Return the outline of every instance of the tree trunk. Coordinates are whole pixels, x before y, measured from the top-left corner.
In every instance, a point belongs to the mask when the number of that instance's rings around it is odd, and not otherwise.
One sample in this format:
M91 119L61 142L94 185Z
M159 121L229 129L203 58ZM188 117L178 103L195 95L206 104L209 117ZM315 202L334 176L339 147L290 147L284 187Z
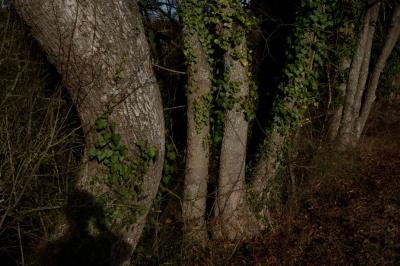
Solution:
M279 164L282 151L282 147L285 141L285 138L280 130L276 125L271 130L271 131L267 140L267 144L263 151L263 156L259 161L259 162L256 166L255 172L252 183L252 187L256 197L260 200L264 200L271 201L271 199L276 199L276 197L271 195L271 193L275 193L279 191L279 190L274 183L277 172L279 168Z
M362 103L362 99L367 81L369 70L371 53L374 36L377 21L379 13L379 9L380 3L376 3L371 9L370 21L368 29L367 41L366 42L362 65L361 64L360 74L358 82L355 96L354 111L353 117L357 118L360 114L360 110ZM353 122L355 122L355 118Z
M359 139L364 128L374 102L376 97L376 89L377 89L380 76L386 64L386 62L397 42L399 38L400 32L400 4L396 4L392 17L391 25L386 38L384 46L379 57L375 66L366 92L365 101L363 106L359 117L356 122L356 129L355 127L357 141Z
M241 108L241 104L245 99L249 92L249 87L248 68L238 60L233 59L230 55L233 51L228 51L225 56L225 63L229 72L229 81L233 84L238 84L241 90L234 96L241 100L230 110L226 111L224 121L224 132L221 150L218 189L215 215L217 223L214 229L214 237L230 240L239 240L252 237L257 234L259 230L257 221L249 206L246 198L245 179L246 154L247 146L248 123ZM247 50L245 40L243 37L241 43L235 48L234 52L238 54L246 54Z
M341 120L341 124L339 129L338 140L338 149L343 150L350 146L353 146L354 136L353 132L354 126L354 122L357 117L354 117L355 111L355 99L357 91L357 87L359 80L361 68L362 68L363 60L366 50L370 29L371 15L371 10L378 6L379 8L379 2L374 5L374 7L369 9L365 15L363 25L359 35L357 47L355 54L354 54L352 62L348 80L346 90L345 100L343 108L343 114Z
M341 119L343 112L343 100L340 100L340 101L330 121L328 131L328 141L330 142L334 142L338 134ZM341 63L340 65L339 74L342 75L346 72L347 72L350 67L350 59L348 58L344 58ZM346 82L343 82L339 85L338 90L340 94L340 97L344 97L346 93Z
M161 176L164 151L164 129L162 107L160 94L152 68L148 46L145 36L140 14L136 4L125 0L121 1L111 0L106 1L94 0L88 1L64 0L15 0L15 7L24 20L32 29L33 34L48 55L49 60L56 66L78 110L85 138L85 153L82 170L79 177L78 188L91 194L95 199L106 192L113 200L116 195L115 191L94 179L99 169L97 162L88 159L87 151L94 147L98 135L95 128L95 120L105 112L110 111L109 121L116 124L116 129L122 138L121 142L128 147L128 157L132 160L138 158L140 151L137 146L138 141L143 141L146 145L158 149L158 158L149 164L142 178L143 193L138 197L130 197L128 201L130 205L119 214L123 217L130 215L130 206L139 205L144 211L136 217L136 222L129 224L121 223L123 219L116 216L111 218L118 225L109 229L122 237L121 241L128 245L128 250L118 258L114 258L116 263L129 264L130 257L140 237L148 210L156 193Z
M184 186L184 200L182 208L182 213L185 229L185 237L186 243L205 245L208 238L205 220L207 190L209 159L209 147L207 143L207 138L210 131L210 124L209 111L211 92L211 74L207 55L199 39L199 36L195 28L191 28L190 21L184 21L187 19L194 20L193 16L189 16L195 7L187 1L184 1L182 8L182 14L184 26L183 33L186 51L196 58L188 62L187 108L187 149L186 166ZM204 23L204 21L198 21L198 23Z

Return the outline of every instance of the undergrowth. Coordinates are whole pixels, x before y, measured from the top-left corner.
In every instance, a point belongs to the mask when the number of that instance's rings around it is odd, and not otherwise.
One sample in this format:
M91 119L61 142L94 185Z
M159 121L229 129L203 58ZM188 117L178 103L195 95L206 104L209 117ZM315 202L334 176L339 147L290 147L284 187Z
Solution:
M37 254L45 244L53 228L62 215L62 210L65 205L79 161L82 142L80 138L79 121L74 110L63 89L55 72L47 62L43 54L29 35L25 27L12 12L0 9L0 125L0 265L31 265L36 263Z

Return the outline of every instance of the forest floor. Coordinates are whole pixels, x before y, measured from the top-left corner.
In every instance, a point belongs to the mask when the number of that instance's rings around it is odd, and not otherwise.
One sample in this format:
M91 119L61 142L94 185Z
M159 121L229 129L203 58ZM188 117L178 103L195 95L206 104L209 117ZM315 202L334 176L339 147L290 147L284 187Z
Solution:
M367 125L367 130L356 149L343 153L334 152L328 148L323 150L305 167L303 181L298 186L295 193L289 196L288 202L284 209L276 218L280 222L261 238L236 247L227 254L227 250L221 243L213 244L205 251L190 257L188 261L182 262L182 249L177 242L176 230L181 226L180 222L175 223L174 219L167 218L160 229L160 238L166 242L157 242L157 251L154 244L151 248L154 252L152 258L142 265L176 265L180 264L193 265L400 265L400 98L388 104L378 104ZM153 257L158 252L157 258Z
M341 153L335 153L329 150L322 151L313 163L306 182L299 188L294 200L287 211L281 216L282 223L263 239L251 245L248 254L245 265L400 265L400 98L388 104L382 104L376 108L369 121L366 132L357 148L351 152Z

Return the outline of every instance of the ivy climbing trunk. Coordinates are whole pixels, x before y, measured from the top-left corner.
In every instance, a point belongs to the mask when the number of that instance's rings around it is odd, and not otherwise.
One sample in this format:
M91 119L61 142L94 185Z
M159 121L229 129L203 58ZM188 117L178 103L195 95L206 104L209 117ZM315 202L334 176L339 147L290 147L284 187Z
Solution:
M208 239L207 230L205 221L207 190L209 159L209 147L207 141L210 131L210 116L209 118L211 95L211 73L208 61L208 56L202 45L199 36L201 31L206 31L202 14L204 7L204 2L199 1L195 4L191 1L181 1L182 18L184 25L183 32L188 68L187 101L187 148L186 165L184 185L184 199L182 209L182 214L185 228L184 232L185 236L186 244L195 245L199 244L204 246Z
M140 14L135 2L124 0L120 1L114 0L103 1L99 0L82 1L74 0L15 0L15 6L20 15L32 29L33 36L37 39L47 54L50 61L55 65L70 93L79 113L85 138L85 154L77 188L90 194L96 201L106 194L108 198L102 207L111 222L108 230L120 236L120 243L126 244L126 250L122 250L121 245L113 245L112 264L129 265L130 257L140 237L148 210L156 194L161 175L164 150L164 125L160 94L152 68L148 46L145 36ZM135 160L140 157L144 145L158 151L158 158L148 162L142 177L128 172L128 179L141 179L141 192L129 191L128 195L120 195L119 187L102 181L94 177L103 174L97 161L88 159L88 151L97 145L98 139L95 124L96 120L106 113L109 124L121 135L121 143L128 148L126 160ZM121 196L125 200L122 209L116 207L121 201ZM142 143L139 149L138 143Z
M213 231L215 237L230 240L240 240L253 237L259 232L258 223L253 213L250 209L247 199L245 181L246 155L248 131L248 123L242 110L244 102L249 93L250 82L249 77L249 70L245 62L232 57L233 54L247 55L247 49L245 37L243 36L238 45L231 50L227 51L224 58L230 84L237 90L233 95L237 100L232 109L226 111L224 121L224 130L220 158L219 176L217 198L215 209L216 224Z
M279 180L277 180L277 173L283 156L282 148L285 142L286 134L283 128L278 127L277 125L273 125L266 140L263 148L261 157L256 166L255 169L251 185L252 191L255 197L266 206L259 209L260 215L267 218L271 224L269 209L278 205L279 203L279 194L282 189Z
M327 54L326 32L330 30L332 19L332 2L321 0L315 1L302 1L302 8L296 13L295 32L289 41L291 48L288 54L288 62L283 71L283 80L278 87L281 97L277 98L272 107L273 119L265 130L266 134L255 169L251 187L255 201L255 206L259 215L267 220L270 226L275 223L271 219L270 210L277 211L283 202L281 195L288 190L288 185L279 175L278 171L285 154L285 146L291 145L291 138L303 125L305 113L309 106L317 104L314 98L319 92L317 82Z

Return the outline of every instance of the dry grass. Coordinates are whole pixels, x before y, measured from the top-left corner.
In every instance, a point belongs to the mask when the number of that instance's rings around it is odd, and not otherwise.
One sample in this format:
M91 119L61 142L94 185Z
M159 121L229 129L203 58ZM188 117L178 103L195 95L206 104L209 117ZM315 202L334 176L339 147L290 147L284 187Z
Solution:
M41 246L51 232L52 227L61 213L66 200L79 157L80 149L79 131L77 129L77 119L71 105L62 94L63 90L57 85L58 79L40 51L36 45L28 35L26 29L16 16L8 11L0 10L0 126L0 260L2 265L32 265L35 261L32 255L35 251L39 251Z

